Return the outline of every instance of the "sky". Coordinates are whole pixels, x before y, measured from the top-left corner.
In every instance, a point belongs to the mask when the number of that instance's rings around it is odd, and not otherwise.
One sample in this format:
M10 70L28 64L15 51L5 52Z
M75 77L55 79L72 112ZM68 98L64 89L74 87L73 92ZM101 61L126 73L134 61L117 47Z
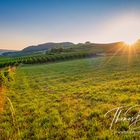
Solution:
M140 39L140 0L0 0L0 49L20 50L28 46L40 44L48 42L63 42L67 41L76 43L89 41L96 43L107 43L119 41L124 41L129 43L134 42L138 39Z

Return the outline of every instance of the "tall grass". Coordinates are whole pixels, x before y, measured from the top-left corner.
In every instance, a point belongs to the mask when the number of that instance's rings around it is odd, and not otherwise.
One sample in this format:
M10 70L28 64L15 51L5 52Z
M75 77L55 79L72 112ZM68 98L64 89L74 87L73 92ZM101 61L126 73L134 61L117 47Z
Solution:
M4 94L6 90L6 89L8 86L10 81L13 80L13 74L14 68L8 67L1 69L0 72L0 104L1 112L3 110L4 98L5 95Z

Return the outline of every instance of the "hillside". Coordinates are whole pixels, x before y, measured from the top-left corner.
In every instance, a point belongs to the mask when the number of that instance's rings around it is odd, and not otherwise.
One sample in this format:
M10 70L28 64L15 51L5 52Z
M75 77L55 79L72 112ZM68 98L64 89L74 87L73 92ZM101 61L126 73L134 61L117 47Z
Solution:
M62 48L66 49L70 51L92 51L99 52L110 51L110 49L117 50L115 49L124 45L124 43L122 42L109 43L105 44L91 43L89 42L76 44L69 42L65 42L61 43L48 43L42 44L35 46L30 46L26 48L25 48L20 52L25 53L34 52L49 51L54 48Z
M54 43L50 42L52 43L46 43L35 46L30 46L23 49L22 52L32 52L41 51L48 50L52 48L56 48L61 47L65 48L73 46L74 44L70 42Z
M96 136L98 138L103 139L118 139L116 138L122 139L122 136L118 134L114 137L114 133L117 131L129 130L129 126L128 122L119 122L113 125L113 129L110 131L110 124L114 115L113 113L108 116L104 116L108 111L121 105L137 105L140 100L139 93L140 95L140 86L139 82L140 78L139 70L140 70L139 62L140 56L139 54L131 55L134 49L138 53L140 49L138 41L136 47L130 47L123 42L119 42L107 44L98 44L87 42L86 43L82 43L63 49L56 48L48 51L50 53L28 55L17 57L2 57L1 60L0 66L13 66L14 69L19 66L14 72L14 74L11 74L13 81L6 83L7 87L5 94L11 102L16 114L13 122L13 116L11 115L10 104L6 101L2 114L0 121L3 133L0 135L1 139L69 139L91 139ZM132 118L135 112L136 113L140 110L133 110L128 114ZM133 138L129 133L125 136L133 140ZM125 53L127 51L127 55L116 55ZM102 57L97 56L102 54L106 54Z
M4 53L9 52L13 52L13 50L10 50L0 49L0 55L2 55Z
M108 53L106 54L112 53L116 53L114 52L118 51L118 53L124 53L124 50L127 51L128 45L123 42L118 42L102 44L98 43L92 43L88 42L75 44L70 42L66 42L56 43L50 42L52 43L47 43L36 45L31 46L27 47L20 51L2 51L4 56L21 56L33 54L41 54L47 52L49 53L52 52L53 49L63 49L63 51L68 53L69 52L84 52L101 53ZM135 44L135 49L136 47L138 54L140 51L140 40L138 40Z
M68 52L86 52L84 51L88 52L99 53L109 52L110 50L117 51L115 50L119 48L117 47L120 47L124 45L124 43L122 42L118 42L105 44L91 43L90 42L82 43L75 44L70 42L64 42L60 43L47 43L34 46L35 45L27 47L20 51L12 52L7 52L2 55L7 56L16 56L14 55L18 56L30 54L42 53L47 52L51 52L52 49L56 49L63 48L63 51Z
M140 72L139 74L140 69L139 62L140 56L136 56L131 59L131 63L129 65L127 56L117 56L115 57L102 57L76 60L50 64L36 65L23 65L16 70L15 76L15 80L10 84L6 94L12 102L16 114L13 121L10 109L10 104L6 102L4 111L0 118L1 130L1 139L34 139L46 139L50 140L61 139L78 140L82 139L89 140L95 138L95 139L110 140L114 139L117 140L129 139L138 139L139 135L134 136L129 133L123 136L119 134L113 135L117 131L123 131L128 132L129 126L129 121L121 121L114 124L112 130L109 129L114 113L114 111L105 117L105 113L114 108L122 106L128 106L139 105L140 99ZM139 108L134 109L128 114L130 118L139 112ZM137 125L131 127L139 127L139 122Z

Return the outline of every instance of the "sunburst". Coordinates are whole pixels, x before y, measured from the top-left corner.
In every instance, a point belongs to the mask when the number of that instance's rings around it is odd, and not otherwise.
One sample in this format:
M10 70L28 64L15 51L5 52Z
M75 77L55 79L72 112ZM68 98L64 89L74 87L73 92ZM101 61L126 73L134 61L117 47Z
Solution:
M126 42L120 46L119 45L117 49L116 47L116 51L113 52L115 53L111 53L113 54L109 57L108 58L103 64L101 64L102 67L106 66L109 62L110 64L110 60L111 62L113 58L118 55L124 56L128 56L126 57L127 59L127 65L130 66L132 62L134 57L137 59L137 55L135 42L133 42L129 41L129 42L126 43Z

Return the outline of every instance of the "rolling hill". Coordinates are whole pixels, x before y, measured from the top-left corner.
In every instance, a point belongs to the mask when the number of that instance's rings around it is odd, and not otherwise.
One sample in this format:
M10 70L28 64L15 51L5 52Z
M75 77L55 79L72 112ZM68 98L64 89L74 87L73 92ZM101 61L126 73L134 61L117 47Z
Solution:
M61 48L59 47L65 48L69 47L74 46L74 44L70 42L55 43L51 43L53 42L49 43L46 43L35 46L30 46L23 49L22 52L34 52L48 50L52 48Z
M102 53L113 53L117 51L115 50L119 50L119 52L122 52L127 45L123 42L118 42L102 44L98 43L92 43L88 42L75 44L71 42L65 42L57 43L49 42L51 43L47 43L36 45L31 46L27 47L20 51L0 51L5 56L20 56L30 54L28 55L33 54L40 53L49 52L53 49L55 49L64 48L62 49L66 52L85 52ZM139 45L140 47L140 40L138 40L135 44L136 47L138 52L140 52Z
M121 42L118 42L105 44L89 43L91 42L81 43L76 44L69 42L63 42L61 43L46 43L34 46L31 46L27 47L20 51L6 52L2 54L5 56L13 56L17 55L18 56L30 54L40 53L49 52L53 49L56 49L63 48L64 51L69 52L89 52L102 53L106 52L110 50L114 50L115 51L118 47L123 45L125 43Z
M89 42L76 44L69 42L63 42L61 43L48 43L42 44L35 46L30 46L25 48L20 52L25 53L31 53L45 51L49 51L54 48L61 48L66 49L72 51L90 51L92 50L96 52L102 52L107 51L111 49L115 49L124 45L124 43L122 42L109 43L105 44L91 43Z
M2 53L12 52L15 50L10 50L0 49L0 55L4 54Z

